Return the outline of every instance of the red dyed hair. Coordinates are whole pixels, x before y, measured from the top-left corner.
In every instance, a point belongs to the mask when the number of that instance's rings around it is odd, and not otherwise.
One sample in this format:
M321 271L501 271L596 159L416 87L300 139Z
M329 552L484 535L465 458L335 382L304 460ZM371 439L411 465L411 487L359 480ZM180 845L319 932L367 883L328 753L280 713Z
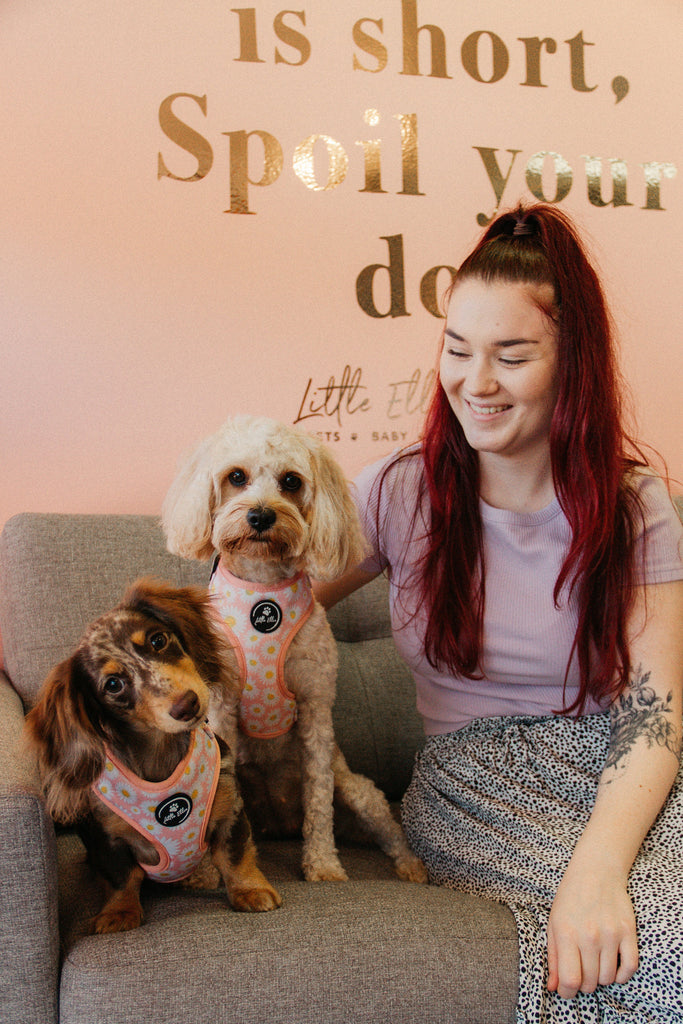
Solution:
M573 594L578 604L578 624L572 655L578 657L581 684L576 699L565 712L581 712L589 695L598 700L619 693L628 683L630 667L626 622L634 591L633 538L641 507L626 480L627 470L643 463L622 425L621 384L615 357L612 325L600 283L569 217L550 205L540 204L526 209L522 207L496 218L459 269L448 296L463 278L552 285L555 293L558 334L559 393L550 428L550 454L555 491L571 529L571 542L554 588L555 604ZM469 445L438 381L426 420L423 444L426 488L431 508L431 525L426 554L420 569L422 598L429 611L425 652L431 664L471 678L480 677L486 576L479 505L478 455Z

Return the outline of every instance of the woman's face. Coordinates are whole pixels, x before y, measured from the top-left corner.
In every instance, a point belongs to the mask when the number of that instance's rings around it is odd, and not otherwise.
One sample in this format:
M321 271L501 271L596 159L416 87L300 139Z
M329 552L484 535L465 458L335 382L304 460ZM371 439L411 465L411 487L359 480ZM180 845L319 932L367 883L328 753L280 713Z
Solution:
M505 282L487 283L478 278L467 278L455 285L448 308L444 342L440 365L440 379L452 409L463 429L467 442L478 452L514 457L547 452L550 426L557 397L557 328L545 310L554 309L554 292L552 286Z

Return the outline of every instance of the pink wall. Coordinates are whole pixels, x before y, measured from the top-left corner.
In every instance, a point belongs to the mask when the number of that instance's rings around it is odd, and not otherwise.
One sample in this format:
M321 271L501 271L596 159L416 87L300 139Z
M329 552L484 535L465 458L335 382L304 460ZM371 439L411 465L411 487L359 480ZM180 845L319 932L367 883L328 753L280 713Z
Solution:
M350 474L418 430L425 380L434 362L440 323L421 303L420 283L432 266L457 264L480 230L476 216L493 214L497 184L505 207L532 192L560 201L590 235L616 313L640 434L663 453L674 476L683 481L680 399L683 353L679 335L683 186L680 121L682 5L666 1L613 0L573 2L472 0L348 0L343 4L306 3L283 15L280 0L233 10L221 0L76 5L4 0L0 41L4 170L0 204L0 312L2 361L0 524L20 510L157 512L180 454L234 411L265 413L318 430L329 439ZM371 316L368 289L356 291L363 269L377 263L372 298L378 313L390 312L388 256L393 255L393 316Z

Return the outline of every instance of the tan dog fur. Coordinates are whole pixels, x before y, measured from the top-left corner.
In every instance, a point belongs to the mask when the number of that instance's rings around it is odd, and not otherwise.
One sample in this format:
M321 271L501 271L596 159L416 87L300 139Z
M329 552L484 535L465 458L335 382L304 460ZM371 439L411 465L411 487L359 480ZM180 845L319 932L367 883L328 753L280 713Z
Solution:
M266 584L278 583L302 570L319 579L333 579L362 559L365 546L354 502L341 470L324 444L303 432L265 418L237 417L201 443L183 464L165 499L162 518L170 551L189 558L210 559L217 551L224 566L241 579ZM410 850L399 824L394 820L385 797L369 779L351 772L334 738L332 718L337 669L337 648L324 611L318 603L289 646L284 669L286 687L296 696L298 719L289 733L269 740L239 735L238 768L252 825L258 831L303 832L302 869L307 880L346 880L336 849L333 831L333 798L351 810L363 827L393 860L397 874L405 880L426 882L426 869ZM256 531L246 517L255 510L266 511L272 523Z

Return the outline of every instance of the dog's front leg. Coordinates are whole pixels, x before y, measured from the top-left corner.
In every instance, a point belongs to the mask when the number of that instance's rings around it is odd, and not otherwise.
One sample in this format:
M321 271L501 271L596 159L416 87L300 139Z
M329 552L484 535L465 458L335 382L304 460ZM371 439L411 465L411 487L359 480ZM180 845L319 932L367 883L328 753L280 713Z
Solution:
M125 931L139 927L143 920L143 910L140 900L140 891L144 873L137 863L129 846L124 842L113 842L107 832L93 815L89 815L78 825L78 832L87 850L90 864L100 875L105 883L106 897L104 905L91 923L91 930L96 933L107 933Z
M257 912L273 910L280 906L282 901L278 892L268 881L258 867L256 849L252 837L250 825L237 789L231 769L223 768L210 819L208 833L211 858L215 867L222 877L230 904L235 910Z
M138 866L134 864L124 882L114 888L107 882L107 896L104 906L95 918L92 924L93 931L99 934L131 930L140 926L143 921L143 911L140 899L140 890L144 875L144 871Z
M346 881L347 876L339 860L335 845L333 829L334 810L333 806L334 790L334 778L332 764L334 748L334 739L331 708L319 705L313 708L305 703L300 703L297 727L301 744L302 769L303 841L302 868L307 881Z

